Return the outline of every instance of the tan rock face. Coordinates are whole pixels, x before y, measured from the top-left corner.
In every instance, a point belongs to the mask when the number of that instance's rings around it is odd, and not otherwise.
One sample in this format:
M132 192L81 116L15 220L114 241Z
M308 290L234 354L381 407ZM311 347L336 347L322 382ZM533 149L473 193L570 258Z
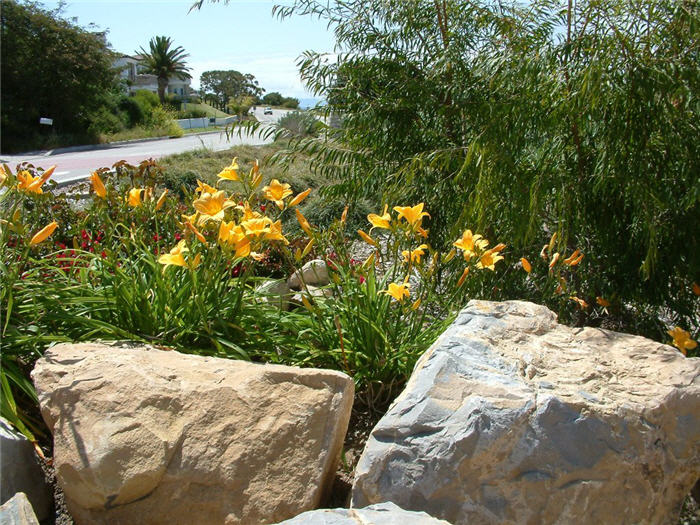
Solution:
M390 500L403 508L423 511L456 524L531 523L661 524L676 521L682 501L700 475L700 359L686 359L675 349L644 338L592 328L575 329L556 324L555 314L543 307L519 301L499 303L472 301L455 322L420 359L406 388L373 431L357 468L352 501L355 508Z
M130 524L269 523L286 519L317 506L332 481L348 423L353 397L353 382L347 375L332 371L294 368L188 355L172 351L94 344L54 346L38 362L32 374L38 393L43 416L54 435L54 464L71 512L78 523Z

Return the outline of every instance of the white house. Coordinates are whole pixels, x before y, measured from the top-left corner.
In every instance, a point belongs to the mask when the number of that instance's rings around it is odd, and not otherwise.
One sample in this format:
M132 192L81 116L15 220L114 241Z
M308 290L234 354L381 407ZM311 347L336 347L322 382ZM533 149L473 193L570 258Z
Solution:
M158 93L158 84L156 75L142 73L144 68L139 63L142 55L121 55L114 61L113 66L120 70L120 77L126 81L127 88L127 92L131 94L138 90L146 90ZM188 78L184 80L175 77L169 79L168 84L167 93L182 97L189 96L191 79Z

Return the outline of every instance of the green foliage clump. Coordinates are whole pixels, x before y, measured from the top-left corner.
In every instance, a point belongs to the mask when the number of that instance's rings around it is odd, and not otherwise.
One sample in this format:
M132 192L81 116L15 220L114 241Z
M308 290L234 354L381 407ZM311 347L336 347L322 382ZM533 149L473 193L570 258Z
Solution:
M644 334L664 338L660 315L688 324L693 318L695 296L689 290L700 274L700 158L697 154L700 80L700 3L674 0L578 1L562 8L560 1L534 0L526 5L490 1L429 3L378 0L338 2L298 0L292 6L275 8L280 17L298 14L318 16L333 26L339 51L330 61L325 53L306 52L301 64L301 76L314 93L327 99L326 117L339 117L343 123L320 136L298 139L291 150L314 156L314 168L336 184L329 192L350 199L382 195L384 201L424 202L433 211L429 240L443 246L464 226L497 235L532 259L538 256L541 240L558 231L558 252L581 246L588 264L577 273L590 302L598 295L619 297L650 319ZM518 279L500 286L521 297Z
M110 106L113 94L118 91L117 76L112 67L112 54L99 36L61 18L61 10L46 10L39 3L10 0L3 2L1 18L0 66L2 70L1 111L3 151L15 151L27 148L36 148L48 143L52 136L62 136L76 142L90 140L88 129L94 130L100 120L109 127L115 127L116 121L105 122L105 106ZM40 116L54 119L51 128L39 124Z

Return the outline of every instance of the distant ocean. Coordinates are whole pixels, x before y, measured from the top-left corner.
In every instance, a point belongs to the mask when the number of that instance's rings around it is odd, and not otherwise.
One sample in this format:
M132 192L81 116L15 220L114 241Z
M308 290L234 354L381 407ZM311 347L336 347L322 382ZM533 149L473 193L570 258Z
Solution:
M325 104L325 99L319 98L299 98L300 108L303 109L307 109L315 107L318 104Z

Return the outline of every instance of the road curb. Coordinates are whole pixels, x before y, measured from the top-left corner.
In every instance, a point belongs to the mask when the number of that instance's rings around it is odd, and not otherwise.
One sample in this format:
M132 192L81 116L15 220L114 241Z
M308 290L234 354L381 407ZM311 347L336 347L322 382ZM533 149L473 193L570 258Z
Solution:
M161 140L183 138L187 136L194 136L205 135L224 132L224 130L214 130L204 132L184 134L180 137L171 136L149 137L145 138L111 142L102 144L97 144L73 146L61 148L57 148L52 150L40 150L20 153L9 155L13 157L47 157L59 154L86 151L106 149L116 146L139 143L143 143Z

